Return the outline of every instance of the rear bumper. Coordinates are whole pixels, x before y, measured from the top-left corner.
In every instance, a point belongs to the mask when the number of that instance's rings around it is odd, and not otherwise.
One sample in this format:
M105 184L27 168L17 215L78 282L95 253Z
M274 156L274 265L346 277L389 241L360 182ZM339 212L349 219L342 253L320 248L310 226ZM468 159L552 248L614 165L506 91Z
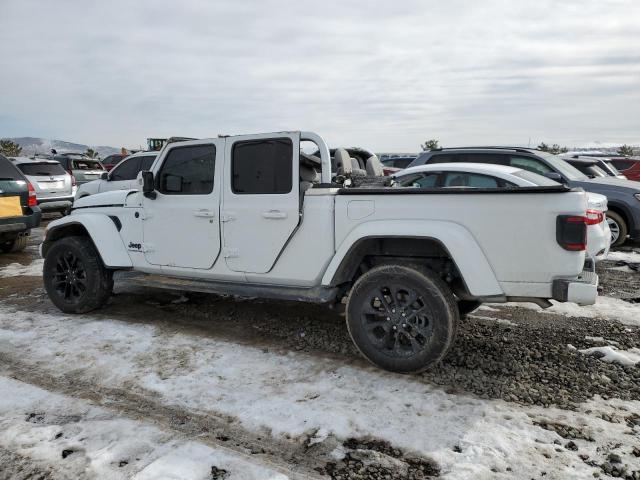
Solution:
M20 233L39 226L41 219L41 212L39 208L34 207L31 214L17 217L5 218L0 218L0 237L5 236L15 236L16 233Z
M560 302L572 302L581 305L590 305L595 304L598 292L598 284L599 280L598 276L594 271L588 270L584 270L578 277L571 279L554 279L552 286L552 295L554 299Z
M38 205L42 211L61 210L71 207L73 203L73 195L68 197L58 197L50 198L38 199Z

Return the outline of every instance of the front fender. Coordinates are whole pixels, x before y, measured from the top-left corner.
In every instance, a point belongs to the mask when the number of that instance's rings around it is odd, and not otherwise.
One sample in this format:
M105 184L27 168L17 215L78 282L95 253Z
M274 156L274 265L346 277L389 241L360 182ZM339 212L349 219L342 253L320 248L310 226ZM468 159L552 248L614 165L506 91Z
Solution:
M112 268L127 268L132 267L132 262L120 235L116 223L107 215L96 213L84 213L82 214L75 214L58 219L48 224L44 241L41 247L41 253L44 257L49 246L58 239L68 236L82 234L82 232L91 238L105 266Z
M471 233L464 227L458 224L446 221L416 220L390 220L386 221L375 221L363 223L355 227L345 238L339 246L322 279L322 285L330 285L343 260L348 254L352 246L362 239L388 237L423 238L437 241L447 250L462 276L470 294L480 297L504 295L495 275L483 251Z

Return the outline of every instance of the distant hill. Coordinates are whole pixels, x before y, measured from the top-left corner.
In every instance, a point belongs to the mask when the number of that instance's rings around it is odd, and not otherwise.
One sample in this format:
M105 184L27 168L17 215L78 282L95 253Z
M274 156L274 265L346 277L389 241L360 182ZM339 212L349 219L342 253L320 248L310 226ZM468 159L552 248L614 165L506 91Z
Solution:
M93 146L58 140L46 139L35 137L10 137L5 139L13 141L21 146L23 155L29 156L38 153L49 153L52 148L60 153L73 152L85 153L88 148L91 148L98 152L100 158L104 158L109 155L119 153L122 149L109 146Z

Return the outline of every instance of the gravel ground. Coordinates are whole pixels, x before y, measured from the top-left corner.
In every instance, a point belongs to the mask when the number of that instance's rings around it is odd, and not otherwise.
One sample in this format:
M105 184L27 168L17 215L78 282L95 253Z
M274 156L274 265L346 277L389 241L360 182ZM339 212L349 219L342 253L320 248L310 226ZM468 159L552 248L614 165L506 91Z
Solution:
M623 349L640 348L640 329L605 320L562 316L513 306L498 306L488 310L479 310L461 322L455 344L442 363L415 378L426 383L440 386L449 393L469 393L480 397L546 407L553 405L570 410L596 395L627 400L640 400L640 367L607 363L568 347L572 345L578 349L604 345L599 336ZM119 284L109 305L97 315L133 323L152 323L173 330L224 339L276 351L303 351L316 356L336 358L345 363L364 364L347 334L343 316L320 306L288 302L279 302L143 289ZM342 446L347 454L343 460L328 463L317 471L336 479L358 478L367 479L418 479L439 476L438 466L424 459L415 459L382 442L351 439ZM44 293L39 279L31 277L4 278L0 292L0 300L27 310L56 312ZM601 262L598 267L601 283L601 294L634 302L640 300L640 274L614 262ZM52 478L50 472L6 451L0 451L0 478ZM588 439L582 432L562 425L540 424L567 440L565 448L572 449L572 439ZM27 263L38 254L35 245L42 232L36 231L29 249L23 254L2 256L0 266L13 262ZM626 478L640 478L640 472L622 471L614 458L596 465L604 474ZM640 417L631 414L623 420L631 427L640 424ZM212 472L212 478L223 478L221 472ZM640 251L637 245L626 248Z

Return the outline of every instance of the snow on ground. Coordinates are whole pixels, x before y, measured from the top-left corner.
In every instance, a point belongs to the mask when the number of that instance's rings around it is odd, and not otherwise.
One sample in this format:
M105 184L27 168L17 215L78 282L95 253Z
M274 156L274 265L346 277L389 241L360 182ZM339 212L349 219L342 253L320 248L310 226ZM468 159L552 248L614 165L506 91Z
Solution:
M509 303L508 306L516 306L547 313L554 313L574 317L600 318L607 320L618 321L626 325L635 326L640 326L640 304L633 303L612 297L598 296L595 305L581 306L570 302L562 303L551 300L552 306L546 309L543 309L537 305L530 303ZM503 306L506 304L494 304L494 306Z
M512 478L514 471L522 478L539 477L543 469L549 478L588 478L597 470L578 458L577 453L557 446L566 442L556 432L537 425L556 422L599 433L593 442L576 440L582 451L592 452L592 458L602 462L611 445L624 441L630 444L625 423L612 423L592 415L595 410L613 408L609 401L594 399L591 410L569 411L552 408L521 407L516 404L451 394L407 376L394 375L372 367L364 368L298 353L280 353L178 332L151 325L139 325L87 316L52 315L19 311L0 305L0 354L55 377L73 372L74 378L101 386L125 389L152 397L154 401L195 412L229 415L237 419L247 430L278 437L287 436L304 442L312 438L320 443L330 436L340 439L370 437L388 440L396 447L431 458L440 464L444 478ZM624 402L626 411L640 411L640 402ZM634 469L640 468L640 460L630 456L624 460Z
M60 395L11 379L0 377L0 446L65 473L71 478L89 478L116 479L133 478L137 480L158 479L186 479L200 480L211 479L212 466L228 471L228 480L287 480L286 476L256 463L235 453L179 438L150 424L116 417L107 410L92 406L86 402Z
M12 263L4 267L0 268L0 278L4 277L23 276L42 276L44 261L43 259L37 259L28 265L23 265L19 263Z
M611 261L621 261L631 263L640 263L640 253L635 252L617 251L609 251L608 255L606 260Z
M593 347L579 350L581 353L589 355L601 355L600 359L603 361L613 363L619 363L625 366L633 366L640 362L640 349L634 348L627 350L621 350L611 346L602 346L598 347Z
M517 326L517 324L507 319L486 316L473 314L471 314L467 315L471 318L479 319L480 320L493 321L497 323L509 326Z

